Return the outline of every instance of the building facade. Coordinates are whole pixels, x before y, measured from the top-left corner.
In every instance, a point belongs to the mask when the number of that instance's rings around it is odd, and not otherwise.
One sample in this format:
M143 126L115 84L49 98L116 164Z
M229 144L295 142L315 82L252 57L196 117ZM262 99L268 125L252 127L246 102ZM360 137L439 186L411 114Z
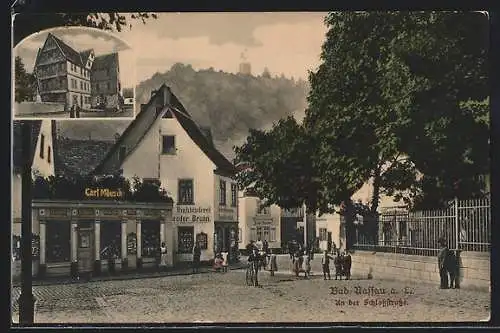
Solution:
M92 49L79 52L54 35L49 33L43 45L38 51L34 67L34 73L37 79L38 93L42 102L49 102L60 103L70 106L77 105L86 110L99 105L95 102L100 100L95 96L102 96L106 100L105 107L119 107L120 86L118 53L96 56Z
M281 237L280 214L281 209L276 205L272 205L268 207L262 206L262 201L257 197L240 192L239 203L238 220L240 224L240 250L244 250L248 244L252 241L264 240L268 241L269 248L274 249L281 249Z
M174 228L170 245L175 253L174 258L175 262L192 261L192 250L196 241L201 247L201 260L206 261L214 258L215 253L224 250L228 251L231 259L236 259L238 247L238 206L236 181L234 180L235 170L233 166L216 148L200 129L169 88L164 85L157 91L153 92L150 100L122 135L114 147L96 169L96 173L108 173L121 168L125 177L131 179L135 177L154 182L160 182L162 187L166 188L174 201L173 214Z

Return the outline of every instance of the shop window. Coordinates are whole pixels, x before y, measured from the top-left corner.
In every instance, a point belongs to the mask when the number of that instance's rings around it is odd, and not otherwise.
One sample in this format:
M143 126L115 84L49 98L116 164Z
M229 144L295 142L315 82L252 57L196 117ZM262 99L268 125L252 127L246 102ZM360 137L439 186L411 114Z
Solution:
M226 204L226 181L222 180L220 180L220 205L225 206Z
M143 220L141 228L142 248L142 257L149 258L157 257L156 256L160 248L160 229L161 225L160 221L156 220Z
M100 224L100 255L101 259L116 259L121 257L121 221L102 221Z
M168 154L172 155L176 153L175 140L175 136L169 135L164 135L162 138L162 153L164 154Z
M60 262L66 262L70 261L71 247L71 225L69 221L48 221L46 224L46 261L51 263Z
M237 205L237 184L231 184L231 205L232 207L236 207Z
M250 240L255 240L253 241L257 240L257 234L256 227L251 227L250 230Z
M206 250L208 247L208 238L206 233L200 233L196 235L196 241L199 245L201 249L202 250Z
M180 179L178 182L178 204L185 205L190 205L194 204L193 189L193 180L191 179Z
M327 241L328 234L327 229L328 228L319 228L319 241Z
M178 253L181 254L192 253L192 252L194 245L194 227L178 227Z

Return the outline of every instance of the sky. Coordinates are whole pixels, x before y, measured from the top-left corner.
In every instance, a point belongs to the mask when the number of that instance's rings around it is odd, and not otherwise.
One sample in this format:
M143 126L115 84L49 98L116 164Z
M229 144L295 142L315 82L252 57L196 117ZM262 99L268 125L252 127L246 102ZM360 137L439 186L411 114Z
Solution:
M138 63L137 72L138 83L158 72L162 73L178 62L192 65L194 69L211 68L236 73L244 58L251 63L253 74L260 74L266 66L273 75L283 75L290 77L307 79L308 70L313 70L318 66L321 47L325 37L326 27L323 22L326 13L313 12L303 13L279 13L160 13L158 19L149 21L145 24L139 21L132 21L132 29L127 28L116 34L137 50Z
M90 49L94 49L96 56L113 52L118 52L121 75L122 87L134 87L137 81L135 71L137 62L137 58L134 51L127 42L122 40L117 36L95 29L73 27L71 28L61 28L49 29L29 36L19 43L14 50L14 54L21 57L27 71L32 73L38 49L42 47L45 40L49 32L53 34L78 51Z

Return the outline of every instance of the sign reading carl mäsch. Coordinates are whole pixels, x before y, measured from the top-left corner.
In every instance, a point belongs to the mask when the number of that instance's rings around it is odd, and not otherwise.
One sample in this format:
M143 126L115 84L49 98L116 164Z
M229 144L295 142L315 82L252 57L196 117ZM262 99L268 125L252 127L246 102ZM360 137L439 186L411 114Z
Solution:
M85 188L85 193L84 193L86 198L104 199L108 199L123 198L124 194L122 190L120 189L112 190L114 189L104 188Z

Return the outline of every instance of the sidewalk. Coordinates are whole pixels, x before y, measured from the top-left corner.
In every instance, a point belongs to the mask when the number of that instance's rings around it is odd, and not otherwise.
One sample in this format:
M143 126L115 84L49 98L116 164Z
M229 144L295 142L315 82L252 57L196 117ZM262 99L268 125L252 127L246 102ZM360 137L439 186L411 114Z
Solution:
M77 279L73 279L69 277L49 277L39 280L34 277L32 284L34 286L59 285L60 284L74 284L91 282L121 280L128 280L150 278L159 278L169 276L200 274L215 272L212 266L203 266L199 268L198 273L193 273L191 267L173 268L169 268L165 271L140 271L118 272L114 275L110 275L108 272L98 276L93 276L89 278L84 277ZM228 270L237 270L247 267L246 260L240 260L240 263L235 263L229 266ZM12 281L12 287L21 287L21 281Z

